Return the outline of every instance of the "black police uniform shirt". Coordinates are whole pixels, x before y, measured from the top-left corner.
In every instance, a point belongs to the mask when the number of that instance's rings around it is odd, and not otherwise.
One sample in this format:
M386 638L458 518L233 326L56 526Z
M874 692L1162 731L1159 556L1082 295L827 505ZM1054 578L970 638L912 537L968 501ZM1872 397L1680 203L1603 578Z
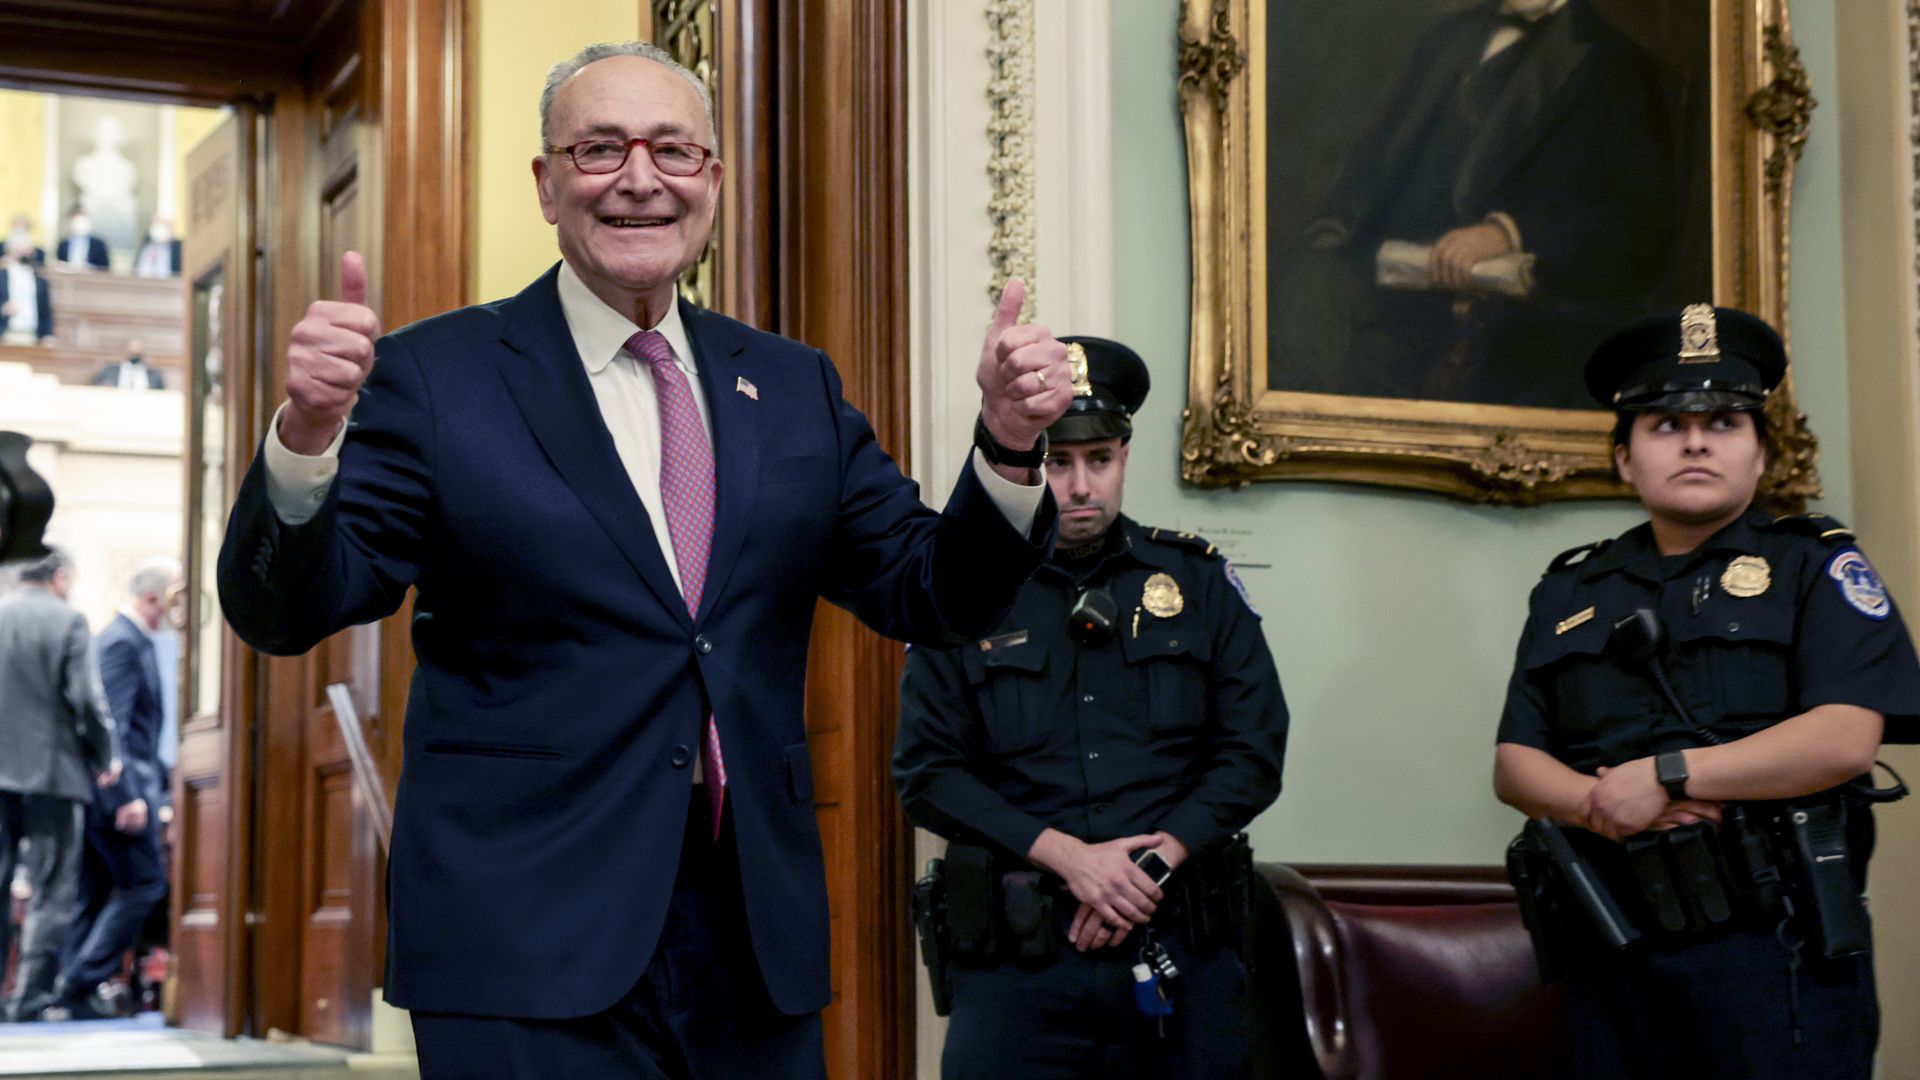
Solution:
M1280 789L1288 716L1278 677L1260 626L1227 562L1203 539L1144 527L1122 516L1096 544L1057 553L1023 588L1007 620L992 637L959 649L909 649L893 768L899 794L910 819L954 841L992 844L1022 857L1047 826L1092 843L1164 829L1196 853L1215 849L1274 801ZM1113 636L1103 644L1080 644L1069 632L1068 617L1076 598L1087 588L1105 588L1114 600Z
M1666 640L1660 656L1669 683L1696 723L1731 742L1823 704L1850 704L1883 713L1886 742L1920 742L1920 666L1900 614L1849 532L1824 515L1797 515L1776 519L1750 510L1687 555L1660 556L1647 523L1612 541L1575 549L1558 557L1533 591L1499 730L1498 741L1536 747L1583 774L1660 752L1705 745L1676 714L1646 662L1610 657L1607 643L1616 623L1643 607L1657 613Z

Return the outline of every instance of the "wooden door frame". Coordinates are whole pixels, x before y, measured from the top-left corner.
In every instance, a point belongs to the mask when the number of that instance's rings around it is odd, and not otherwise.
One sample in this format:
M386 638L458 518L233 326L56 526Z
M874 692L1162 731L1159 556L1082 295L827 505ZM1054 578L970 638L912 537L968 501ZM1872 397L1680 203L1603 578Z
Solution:
M849 399L866 414L880 442L904 467L910 456L907 108L905 0L778 0L774 34L778 108L775 330L825 350L836 361ZM807 693L809 735L823 824L836 807L845 813L826 834L837 994L824 1016L828 1058L840 1077L911 1076L914 1057L914 951L908 905L913 874L912 835L892 789L890 766L903 655L900 646L864 628L846 612L823 604L815 624Z
M372 143L367 156L377 235L407 237L406 244L378 244L366 254L377 271L375 304L389 327L466 304L472 229L467 185L472 161L467 84L472 65L469 0L336 0L326 16L354 21L365 60ZM252 143L259 130L243 132L243 146L255 152L254 219L242 232L258 246L245 274L256 285L246 303L253 316L240 329L252 340L256 389L248 401L234 401L228 464L231 485L245 472L285 387L283 342L317 288L314 223L299 220L280 164L286 129L271 117L275 109L309 105L302 84L305 57L279 48L236 49L226 35L209 34L199 42L175 38L165 50L131 48L102 29L98 43L75 31L13 42L0 62L0 85L53 93L88 94L203 106L248 102L267 115L265 148ZM256 922L253 772L255 737L275 680L289 678L283 662L252 653L228 630L222 643L227 666L221 721L226 730L228 843L224 1034L264 1034L278 1008L259 1008L251 924ZM392 786L400 767L400 726L411 659L404 633L383 634L379 715L391 719L375 749ZM349 962L376 973L384 950L382 914L374 903L373 938ZM371 1001L349 1006L370 1011Z

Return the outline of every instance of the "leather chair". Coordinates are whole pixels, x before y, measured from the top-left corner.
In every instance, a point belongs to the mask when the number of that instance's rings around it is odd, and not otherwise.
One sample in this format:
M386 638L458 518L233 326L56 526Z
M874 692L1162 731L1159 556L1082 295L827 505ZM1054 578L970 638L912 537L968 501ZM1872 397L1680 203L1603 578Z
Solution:
M1559 990L1539 983L1529 937L1520 920L1514 894L1497 867L1320 867L1259 864L1271 894L1259 897L1254 954L1255 1008L1277 1022L1262 1035L1256 1023L1256 1055L1278 1075L1321 1075L1331 1080L1408 1080L1466 1077L1495 1080L1564 1076L1570 1060ZM1290 965L1297 987L1275 985Z

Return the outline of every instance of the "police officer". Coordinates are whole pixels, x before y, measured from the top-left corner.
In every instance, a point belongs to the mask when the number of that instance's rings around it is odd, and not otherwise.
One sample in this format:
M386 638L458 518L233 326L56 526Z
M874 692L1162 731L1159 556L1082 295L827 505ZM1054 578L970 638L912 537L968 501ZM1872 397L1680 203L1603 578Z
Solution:
M1699 304L1630 326L1602 344L1585 367L1589 393L1617 414L1612 444L1616 468L1647 509L1650 520L1617 537L1562 553L1533 591L1498 736L1494 788L1504 803L1561 824L1639 940L1611 948L1579 917L1561 925L1570 936L1564 973L1577 1072L1592 1077L1869 1077L1879 1023L1862 890L1872 837L1870 774L1881 742L1920 739L1920 664L1887 591L1845 527L1817 513L1774 518L1751 507L1766 465L1764 400L1787 368L1781 339L1765 322L1745 312Z
M1048 433L1047 477L1061 511L1056 551L1021 592L1010 616L990 638L954 650L912 649L906 664L893 775L909 818L950 840L945 907L953 923L986 905L991 921L951 966L951 1019L941 1067L945 1078L1166 1077L1245 1075L1247 1045L1240 946L1250 855L1238 834L1279 793L1288 718L1279 681L1258 620L1227 560L1198 536L1139 525L1120 513L1132 418L1149 390L1148 371L1135 351L1114 341L1064 337L1077 396ZM956 871L971 858L992 868L962 879Z

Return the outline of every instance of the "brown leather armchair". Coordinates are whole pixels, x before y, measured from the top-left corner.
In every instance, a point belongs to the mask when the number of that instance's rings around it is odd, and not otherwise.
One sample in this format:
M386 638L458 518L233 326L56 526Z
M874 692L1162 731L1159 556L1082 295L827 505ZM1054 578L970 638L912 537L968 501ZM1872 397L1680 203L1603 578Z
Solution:
M1254 966L1263 987L1255 1006L1277 1023L1263 1033L1256 1022L1257 1057L1278 1065L1273 1075L1310 1075L1314 1067L1329 1080L1411 1080L1470 1076L1485 1080L1565 1076L1569 1058L1559 990L1540 984L1513 893L1498 868L1258 865L1271 893L1260 897ZM1291 966L1298 988L1278 985Z

